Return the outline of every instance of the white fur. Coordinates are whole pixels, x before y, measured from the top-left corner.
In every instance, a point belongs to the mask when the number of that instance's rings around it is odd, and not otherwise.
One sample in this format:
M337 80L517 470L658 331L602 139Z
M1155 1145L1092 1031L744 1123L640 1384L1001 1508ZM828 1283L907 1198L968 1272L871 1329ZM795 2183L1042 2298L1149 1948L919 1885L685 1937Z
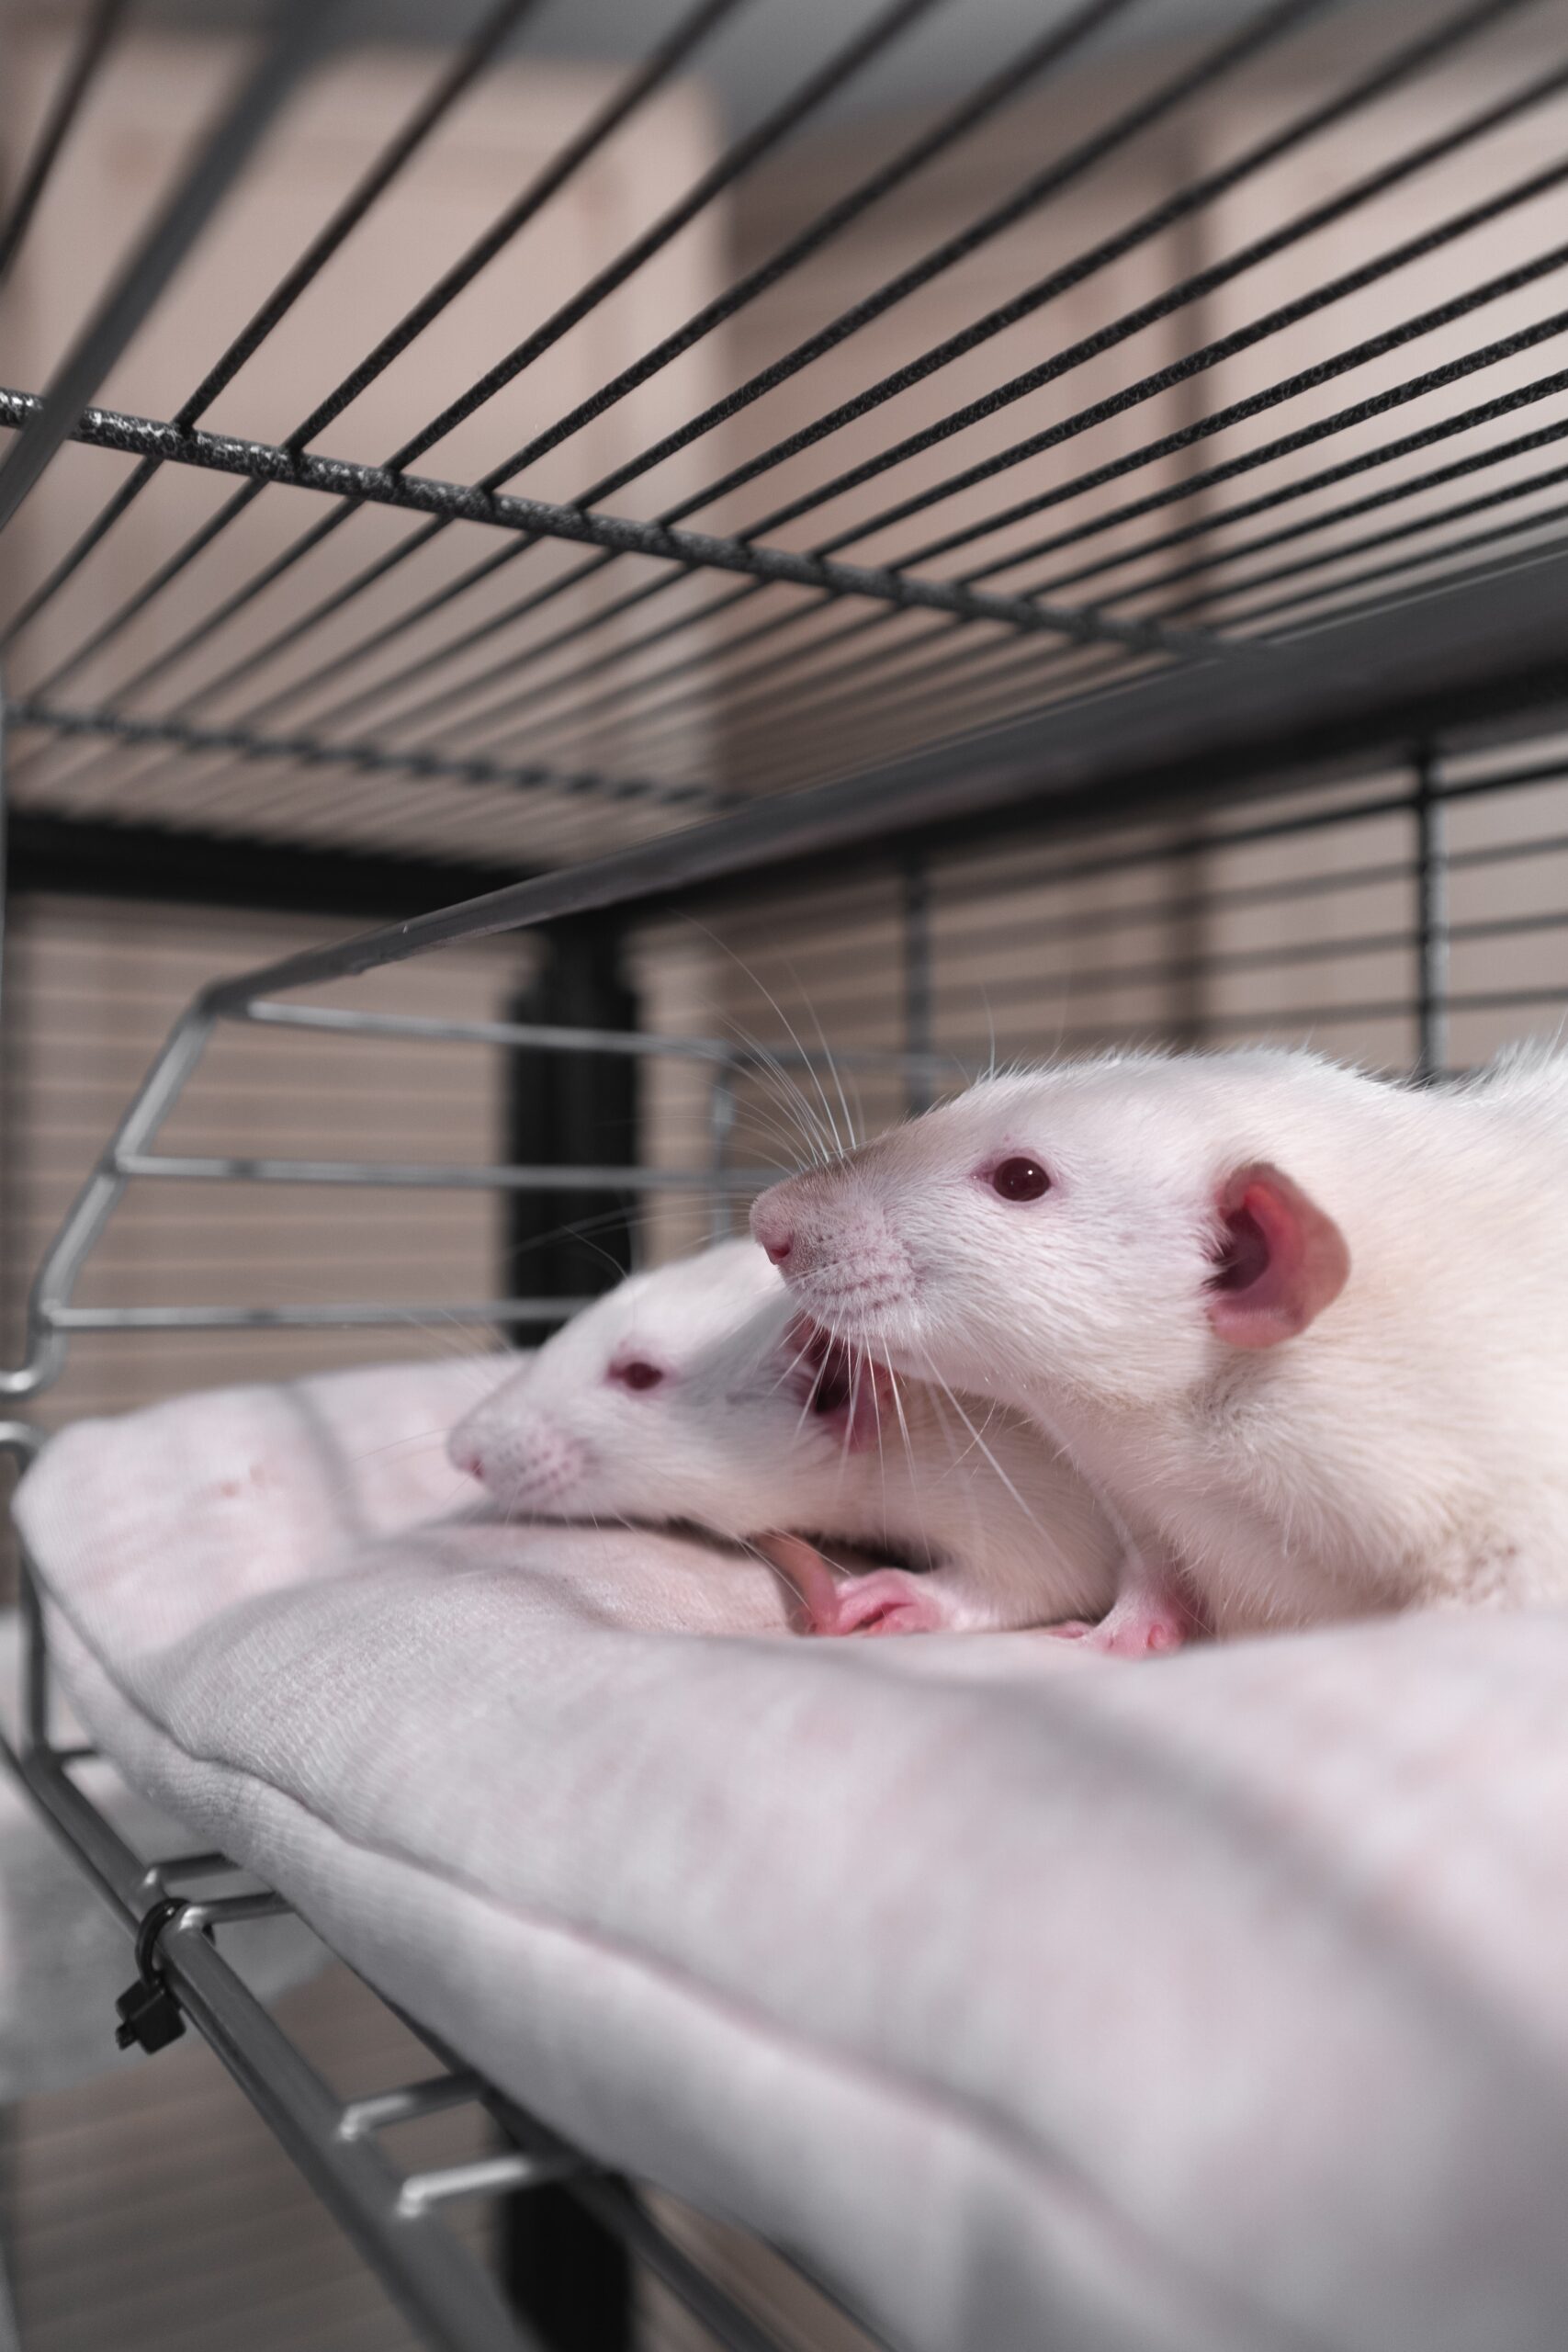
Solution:
M530 1517L696 1522L735 1541L788 1530L929 1559L953 1627L1020 1626L1102 1611L1113 1592L1118 1546L1079 1483L1027 1420L996 1405L950 1401L917 1381L897 1383L901 1411L883 1407L880 1448L846 1452L838 1430L808 1410L790 1327L799 1309L759 1248L741 1238L626 1281L569 1323L453 1430L452 1459L476 1471L497 1505ZM608 1377L612 1364L637 1357L661 1366L661 1385L637 1393Z
M833 1165L775 1186L756 1206L754 1230L776 1243L790 1234L789 1281L811 1315L896 1366L996 1396L1030 1414L1057 1437L1144 1551L1175 1556L1224 1632L1434 1603L1493 1604L1568 1600L1568 1062L1539 1049L1515 1053L1472 1081L1429 1091L1382 1081L1303 1053L1258 1048L1212 1056L1132 1055L991 1080ZM1208 1313L1220 1192L1231 1172L1258 1159L1275 1164L1338 1225L1349 1247L1349 1282L1314 1324L1283 1345L1242 1352L1217 1336ZM1040 1201L1010 1204L990 1188L989 1170L1010 1152L1037 1158L1053 1179Z

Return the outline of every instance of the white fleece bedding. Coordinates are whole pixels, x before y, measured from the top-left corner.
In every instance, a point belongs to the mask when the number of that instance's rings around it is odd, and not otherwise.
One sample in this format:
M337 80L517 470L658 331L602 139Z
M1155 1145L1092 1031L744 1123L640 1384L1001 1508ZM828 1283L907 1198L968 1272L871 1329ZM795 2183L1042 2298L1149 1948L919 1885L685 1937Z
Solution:
M1568 1617L1434 1618L1217 1649L1128 1668L1029 1634L828 1645L794 1639L767 1575L698 1546L642 1533L413 1523L455 1498L431 1437L473 1397L476 1368L447 1364L216 1394L66 1431L28 1475L18 1501L76 1704L99 1740L151 1798L286 1891L334 1947L501 2084L591 2149L799 2251L908 2352L1559 2352L1568 2329Z
M97 2074L143 2064L140 2052L117 2050L115 1999L133 1975L128 1937L17 1782L0 1771L0 2104L69 2087ZM248 1984L265 1999L315 1973L326 1958L318 1940L299 1920L288 1917L254 1921L230 1948ZM151 1860L191 1851L192 1839L178 1825L131 1789L110 1764L96 1762L76 1767L74 1781L139 1854ZM0 1614L0 1718L14 1738L22 1634L16 1611ZM56 1736L70 1739L73 1727L62 1719ZM0 2352L8 2342L0 2312Z

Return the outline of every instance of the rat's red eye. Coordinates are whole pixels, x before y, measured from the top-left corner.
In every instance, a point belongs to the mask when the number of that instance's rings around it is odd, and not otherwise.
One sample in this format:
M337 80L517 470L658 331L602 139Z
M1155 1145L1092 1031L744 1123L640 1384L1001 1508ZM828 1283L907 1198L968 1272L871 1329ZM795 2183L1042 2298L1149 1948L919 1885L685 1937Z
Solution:
M992 1170L989 1181L994 1191L1002 1198L1010 1202L1030 1202L1042 1197L1050 1188L1050 1179L1046 1171L1037 1161L1023 1154L1007 1158Z
M661 1383L665 1376L661 1368L645 1360L635 1359L616 1363L611 1367L609 1377L628 1389L638 1392L649 1390Z

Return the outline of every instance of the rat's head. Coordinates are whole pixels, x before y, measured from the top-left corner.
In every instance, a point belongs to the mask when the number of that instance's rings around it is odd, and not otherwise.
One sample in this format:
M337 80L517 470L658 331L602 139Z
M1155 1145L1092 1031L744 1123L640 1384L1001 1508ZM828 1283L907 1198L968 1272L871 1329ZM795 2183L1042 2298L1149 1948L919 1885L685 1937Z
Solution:
M1337 1228L1263 1140L1296 1132L1292 1096L1306 1057L1260 1053L1209 1057L1128 1057L987 1081L836 1162L774 1185L754 1206L751 1227L810 1317L844 1341L868 1348L899 1370L1025 1404L1052 1391L1110 1403L1146 1404L1191 1391L1230 1351L1270 1348L1301 1335L1337 1297L1348 1273L1348 1252Z
M454 1429L447 1450L456 1467L476 1477L497 1506L521 1516L547 1519L690 1521L738 1536L785 1522L812 1525L844 1463L875 1443L886 1375L852 1373L846 1358L801 1324L796 1306L761 1249L739 1238L627 1280L572 1319Z

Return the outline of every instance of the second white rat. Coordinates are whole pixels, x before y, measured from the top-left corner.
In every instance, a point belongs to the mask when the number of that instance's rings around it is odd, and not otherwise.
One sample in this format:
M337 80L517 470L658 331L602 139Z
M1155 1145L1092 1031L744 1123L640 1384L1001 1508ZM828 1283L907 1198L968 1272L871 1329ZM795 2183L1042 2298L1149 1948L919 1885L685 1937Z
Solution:
M1437 1604L1474 1606L1568 1601L1568 1061L1545 1051L1517 1053L1470 1082L1429 1089L1387 1082L1300 1052L1257 1048L1218 1055L1113 1057L991 1080L834 1163L773 1187L755 1205L751 1224L809 1313L847 1345L1010 1403L1054 1433L1122 1527L1126 1551L1117 1607L1088 1635L1099 1647L1138 1656L1181 1641L1189 1603L1220 1634Z
M761 1248L742 1238L626 1281L560 1329L454 1430L448 1453L502 1510L529 1518L695 1523L732 1541L755 1540L797 1589L810 1632L830 1634L1021 1627L1105 1610L1113 1596L1117 1542L1079 1482L1026 1419L992 1405L973 1406L879 1372L852 1376L847 1357L801 1326L796 1306ZM840 1577L822 1558L839 1544L910 1564Z

